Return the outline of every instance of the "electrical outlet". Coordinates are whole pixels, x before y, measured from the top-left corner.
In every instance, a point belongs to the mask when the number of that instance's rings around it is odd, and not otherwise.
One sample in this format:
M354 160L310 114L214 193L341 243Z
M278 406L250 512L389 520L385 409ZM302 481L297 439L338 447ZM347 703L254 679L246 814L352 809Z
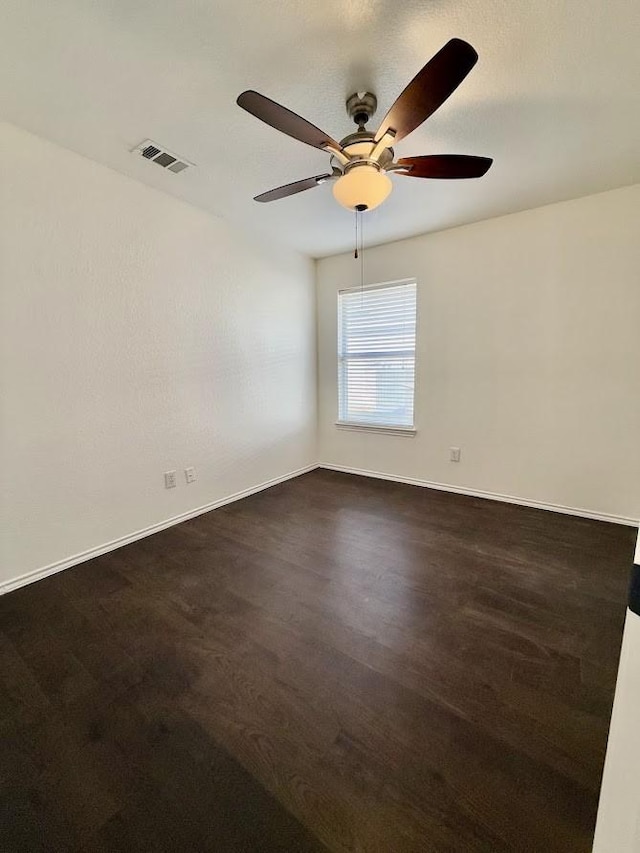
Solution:
M187 483L193 483L196 479L196 473L194 467L188 467L184 469L185 478Z
M176 477L176 471L169 471L164 473L165 488L168 489L175 488L177 484Z
M450 462L460 462L461 451L459 447L450 447Z

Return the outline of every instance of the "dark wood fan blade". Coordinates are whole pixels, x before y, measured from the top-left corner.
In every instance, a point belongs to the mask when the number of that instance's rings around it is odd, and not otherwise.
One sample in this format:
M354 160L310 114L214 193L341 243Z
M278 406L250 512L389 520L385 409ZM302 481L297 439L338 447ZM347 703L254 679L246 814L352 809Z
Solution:
M440 179L453 179L476 178L483 176L488 170L494 161L490 158L467 155L429 155L398 159L398 166L406 167L407 171L397 171L396 174L404 174L412 177Z
M395 131L395 142L406 136L414 130L439 108L463 80L475 64L478 58L476 51L465 41L455 38L449 41L422 69L407 86L395 102L385 117L376 135L376 142L390 129Z
M267 124L295 139L322 150L329 144L340 150L340 145L328 135L300 116L272 100L252 90L248 90L242 93L237 99L237 104L250 113Z
M329 174L323 174L284 185L261 194L253 199L258 202L268 202L280 199L303 191L315 187L332 176Z

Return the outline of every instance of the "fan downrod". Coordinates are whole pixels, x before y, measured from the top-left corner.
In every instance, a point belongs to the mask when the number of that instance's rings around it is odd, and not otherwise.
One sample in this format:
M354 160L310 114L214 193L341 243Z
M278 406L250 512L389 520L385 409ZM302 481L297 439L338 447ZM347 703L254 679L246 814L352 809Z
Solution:
M375 95L369 92L356 92L349 96L346 102L346 110L348 115L357 124L359 129L363 129L366 124L376 112L377 106L377 99Z

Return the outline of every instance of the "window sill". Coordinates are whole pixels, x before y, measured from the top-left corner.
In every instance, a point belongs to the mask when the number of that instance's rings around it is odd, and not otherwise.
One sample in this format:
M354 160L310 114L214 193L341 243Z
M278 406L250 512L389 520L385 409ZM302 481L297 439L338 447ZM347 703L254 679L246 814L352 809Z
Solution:
M335 423L337 429L395 435L406 437L415 437L416 433L415 427L405 427L378 425L371 425L358 423L342 422L339 421Z

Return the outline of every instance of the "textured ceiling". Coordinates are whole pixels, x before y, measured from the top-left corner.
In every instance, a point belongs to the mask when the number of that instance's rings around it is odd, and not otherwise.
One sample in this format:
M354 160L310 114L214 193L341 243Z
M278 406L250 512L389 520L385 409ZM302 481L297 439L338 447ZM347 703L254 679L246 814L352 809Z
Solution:
M495 164L486 177L475 181L423 181L395 176L391 199L365 219L367 243L382 242L604 190L640 181L640 96L639 75L640 8L635 0L396 0L104 0L4 0L0 34L0 112L5 119L133 177L311 255L321 256L349 248L353 235L352 215L336 205L328 185L269 205L256 205L251 196L277 185L326 171L329 157L267 127L235 106L235 97L251 87L283 103L338 138L352 130L343 105L351 91L369 89L379 96L378 120L412 76L451 37L461 37L474 45L481 59L466 80L437 113L397 147L397 156L433 153L468 153L495 157ZM147 136L195 163L197 168L176 176L128 152Z

